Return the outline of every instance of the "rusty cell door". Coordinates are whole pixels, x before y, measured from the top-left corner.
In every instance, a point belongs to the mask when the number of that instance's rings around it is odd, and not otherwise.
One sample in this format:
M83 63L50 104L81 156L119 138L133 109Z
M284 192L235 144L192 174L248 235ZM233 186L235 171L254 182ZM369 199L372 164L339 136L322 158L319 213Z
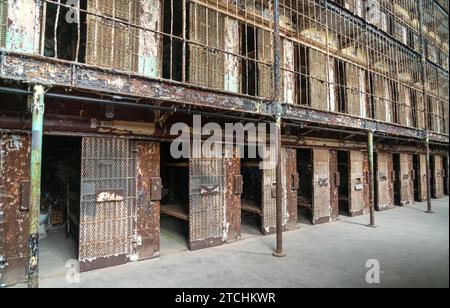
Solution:
M378 152L376 160L377 170L376 174L377 198L376 197L377 202L376 206L378 210L383 210L393 208L394 204L394 183L396 175L393 169L393 155L389 153L383 152Z
M326 149L313 149L313 191L312 204L313 224L319 224L329 222L331 221L331 188L330 167L330 151Z
M135 217L136 185L135 179L136 175L135 161L131 149L129 140L124 138L84 137L82 143L81 190L79 251L80 268L82 272L126 263L128 258L132 252L132 246L134 230L133 222Z
M189 249L194 250L220 245L224 243L226 239L224 222L226 209L225 204L225 184L226 180L225 176L226 164L225 159L217 158L193 158L190 162L190 202L189 225Z
M25 282L27 281L26 270L28 263L29 213L28 215L30 190L30 154L31 140L29 135L18 135L2 134L0 137L0 286L5 285L7 286Z
M364 154L359 151L351 151L349 161L350 168L349 173L350 173L349 180L350 212L350 216L358 216L363 214L368 205L366 201L365 195L367 187L365 184L366 180L365 159Z
M266 235L276 233L276 169L275 158L277 154L275 147L271 147L269 152L265 152L265 157L261 164L262 171L261 192L262 211L261 232Z

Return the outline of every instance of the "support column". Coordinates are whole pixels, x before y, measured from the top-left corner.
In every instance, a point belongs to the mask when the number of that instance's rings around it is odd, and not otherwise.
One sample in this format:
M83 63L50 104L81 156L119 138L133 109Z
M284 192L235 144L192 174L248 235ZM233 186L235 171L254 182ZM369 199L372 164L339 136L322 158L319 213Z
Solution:
M368 151L369 167L369 171L370 193L370 222L369 227L376 227L375 220L375 182L374 169L375 171L374 164L374 153L373 132L369 130L368 135Z
M36 85L33 90L32 113L32 133L31 156L31 169L30 178L31 182L30 197L30 209L29 213L30 217L29 246L29 256L28 279L28 288L39 288L39 220L40 210L41 188L42 145L44 113L45 108L44 97L44 88L40 85Z
M276 184L277 199L276 201L277 225L276 227L277 231L277 246L276 251L273 255L280 258L286 256L283 251L283 243L282 239L283 225L283 198L282 175L282 155L281 138L282 116L282 110L280 101L281 87L281 44L279 24L279 0L274 0L274 102L274 114L276 121L277 134L276 138L277 150Z
M431 174L430 159L430 153L429 134L427 130L427 135L425 143L426 149L426 164L427 192L427 209L426 213L430 214L434 213L432 209L432 199L431 180L431 176L434 176Z
M426 89L425 85L426 79L426 54L424 34L424 0L419 0L419 21L420 33L421 55L421 72L422 94L422 99L424 111L425 125L425 131L426 137L425 141L426 151L426 158L427 196L427 209L426 213L432 214L431 191L431 182L430 159L430 143L429 145L430 138L429 129L430 131L429 122L429 115L428 104L426 101Z

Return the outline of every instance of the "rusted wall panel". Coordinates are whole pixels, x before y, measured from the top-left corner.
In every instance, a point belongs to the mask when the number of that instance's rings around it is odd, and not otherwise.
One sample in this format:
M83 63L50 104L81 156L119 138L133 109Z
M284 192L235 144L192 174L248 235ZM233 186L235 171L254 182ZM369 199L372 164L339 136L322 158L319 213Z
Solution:
M392 154L387 153L383 152L379 152L377 156L377 172L376 176L377 186L377 210L383 210L393 208L394 205L392 173L393 169L392 160Z
M225 225L225 234L227 242L231 242L240 239L241 235L241 195L235 192L235 176L240 175L241 171L241 161L237 152L239 148L234 148L234 154L226 157L233 157L225 159L226 183L225 187L226 209L226 215L224 223Z
M160 247L160 201L151 201L151 178L160 178L160 144L155 142L136 142L136 171L137 193L136 229L139 245L135 248L137 260L141 260L157 256L159 255Z
M318 224L332 221L331 220L331 212L330 173L330 155L329 150L315 149L313 151L313 173L314 171L313 180L313 198L312 202L313 210L313 224Z
M366 186L364 184L365 180L364 167L364 156L362 152L356 151L350 151L350 167L349 174L350 172L349 183L350 207L350 216L356 216L364 214L364 211L366 207L365 198L365 190Z
M413 195L414 187L414 183L412 179L412 155L404 154L400 154L400 174L398 177L400 180L401 193L400 194L401 199L400 202L402 206L409 205L413 204L414 200L414 193Z
M30 151L31 141L29 136L19 135L2 134L0 137L0 256L4 256L8 265L4 270L0 270L0 285L4 284L9 285L26 281L26 270L28 262L28 242L29 216L27 212L21 211L21 200L30 200L25 196L21 196L21 183L24 181L29 181L30 164Z

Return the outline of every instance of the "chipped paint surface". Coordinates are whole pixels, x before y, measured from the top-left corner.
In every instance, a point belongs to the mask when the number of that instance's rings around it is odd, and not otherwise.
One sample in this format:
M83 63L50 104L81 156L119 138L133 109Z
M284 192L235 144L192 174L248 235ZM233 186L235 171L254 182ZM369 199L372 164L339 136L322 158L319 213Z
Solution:
M0 274L0 285L4 284L8 285L26 281L25 270L28 266L28 238L29 218L27 212L21 212L21 181L29 181L31 141L29 136L23 135L16 135L2 134L0 137L0 213L2 213L2 218L0 218L0 256L5 256L6 261L9 265Z
M136 177L137 199L137 209L135 226L136 238L134 245L134 251L137 260L142 260L155 257L159 255L160 247L160 201L151 201L151 178L160 178L160 144L153 142L136 142L134 146L136 150Z
M160 55L160 41L159 35L151 31L140 30L139 51L139 74L150 77L159 77L160 73L159 63ZM161 2L157 0L150 0L148 1L140 1L141 10L140 23L141 26L150 30L160 31Z
M225 49L229 54L225 54L225 74L224 79L225 90L235 93L238 93L240 89L240 61L239 57L233 56L239 54L240 50L239 23L237 20L228 17L225 21Z
M40 1L20 0L10 0L8 3L8 16L7 20L8 28L6 38L6 48L13 51L35 54L39 53L40 21L40 9L41 3Z

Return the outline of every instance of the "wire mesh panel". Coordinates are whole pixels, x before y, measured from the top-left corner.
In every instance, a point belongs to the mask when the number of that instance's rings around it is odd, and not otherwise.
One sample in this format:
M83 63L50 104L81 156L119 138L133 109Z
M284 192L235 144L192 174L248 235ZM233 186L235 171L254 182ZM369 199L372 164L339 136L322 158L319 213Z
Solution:
M190 36L192 43L190 46L190 82L199 85L219 89L224 89L225 58L224 53L220 50L224 50L225 36L225 16L217 11L207 9L207 8L191 2L190 7Z
M79 257L80 261L91 261L98 258L122 255L129 255L131 248L133 229L135 193L134 181L135 175L134 160L131 156L130 145L128 139L110 138L89 138L83 138L82 147L82 162L80 224L80 230Z
M191 249L195 249L209 247L223 243L224 234L225 196L225 159L192 159L190 163L190 245Z
M7 26L6 27L7 11L7 1L5 0L0 0L0 47L4 47L6 42L5 43L6 38Z
M137 71L139 59L139 29L134 26L139 24L140 12L139 1L135 0L130 1L126 0L96 0L92 1L88 1L88 12L93 13L87 15L87 40L86 63L95 65L114 68L129 71Z

